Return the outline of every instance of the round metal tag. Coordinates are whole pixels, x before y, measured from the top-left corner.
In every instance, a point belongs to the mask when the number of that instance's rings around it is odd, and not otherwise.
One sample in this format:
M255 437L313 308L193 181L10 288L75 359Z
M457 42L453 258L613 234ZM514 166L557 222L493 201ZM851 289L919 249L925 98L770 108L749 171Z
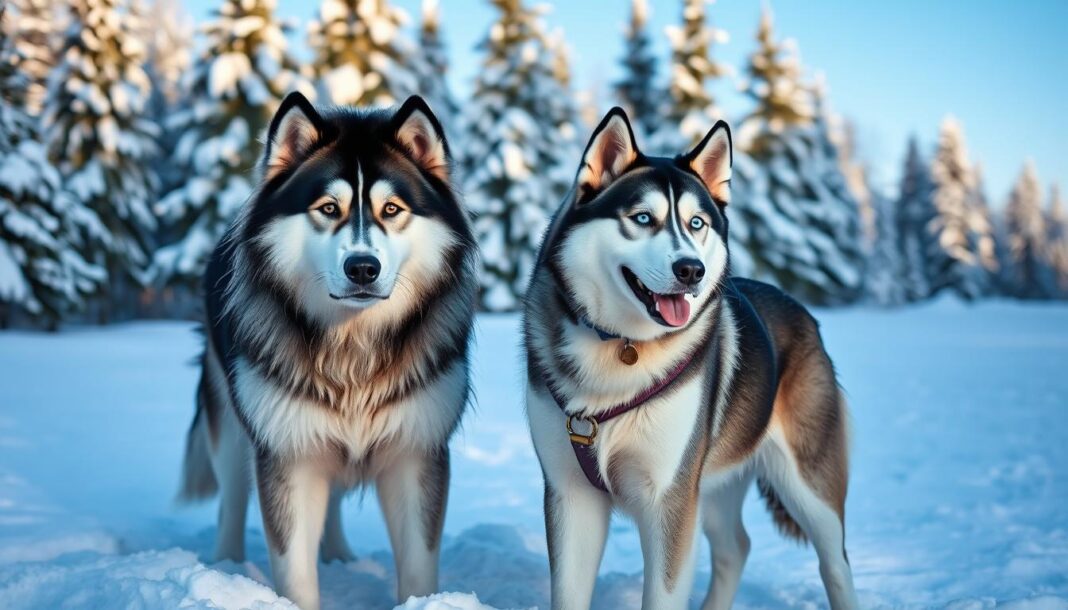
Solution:
M635 346L628 341L622 347L619 352L619 359L628 366L633 365L638 361L638 351Z

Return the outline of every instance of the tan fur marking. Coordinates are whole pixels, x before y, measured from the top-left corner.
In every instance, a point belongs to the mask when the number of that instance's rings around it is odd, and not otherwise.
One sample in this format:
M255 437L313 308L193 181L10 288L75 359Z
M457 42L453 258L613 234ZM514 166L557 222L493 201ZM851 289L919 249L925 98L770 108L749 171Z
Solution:
M378 349L383 339L382 333L391 329L368 328L355 319L328 329L317 345L310 345L303 337L281 338L276 333L288 332L284 323L272 320L280 315L273 304L266 302L259 308L254 302L248 307L260 310L258 315L245 315L238 320L238 330L246 340L247 352L255 358L254 362L274 380L296 394L318 402L325 408L347 413L357 410L374 412L390 403L411 388L419 386L434 366L433 357L441 352L442 342L449 343L449 331L459 327L455 322L469 318L473 292L466 282L434 304L434 315L424 319L425 332L415 333L395 349Z
M846 434L846 411L830 363L825 353L815 348L809 354L792 354L791 365L783 373L774 405L773 419L778 421L804 479L820 497L827 501L843 520L848 478L848 452Z

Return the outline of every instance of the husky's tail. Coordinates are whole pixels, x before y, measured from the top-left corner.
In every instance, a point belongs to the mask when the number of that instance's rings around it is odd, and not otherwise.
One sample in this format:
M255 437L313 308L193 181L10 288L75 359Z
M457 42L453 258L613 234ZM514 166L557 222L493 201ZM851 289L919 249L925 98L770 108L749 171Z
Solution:
M206 385L207 381L203 375L198 386L197 399L197 410L187 435L186 450L183 465L180 489L177 496L178 502L190 502L207 499L215 495L218 489L218 484L211 461L209 444L210 440L207 418L207 406L204 402L210 398Z
M757 484L760 494L764 500L767 509L771 515L775 524L782 535L801 543L808 543L808 538L796 520L792 517L774 489L768 481L758 476Z

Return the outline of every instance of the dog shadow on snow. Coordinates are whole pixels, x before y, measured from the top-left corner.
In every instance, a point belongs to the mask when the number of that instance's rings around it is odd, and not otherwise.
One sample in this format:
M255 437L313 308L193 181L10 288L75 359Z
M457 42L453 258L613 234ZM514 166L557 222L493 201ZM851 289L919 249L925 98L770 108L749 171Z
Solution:
M547 560L544 549L535 548L516 527L508 525L481 524L444 539L440 568L441 590L476 594L481 602L502 609L549 608L550 586ZM391 610L396 604L394 597L395 578L392 555L385 550L368 554L364 553L354 562L335 562L319 565L323 610L358 608L370 610ZM625 574L614 572L599 576L592 610L640 609L642 590L642 573ZM245 576L269 586L270 582L266 547L261 531L250 528L247 535L248 561L241 564L222 562L208 565L221 571ZM738 596L737 608L780 608L794 606L819 605L819 590L811 590L812 596L788 600L757 583L750 582L743 576ZM216 532L214 527L202 530L191 538L175 542L186 548L196 550L202 559L209 557ZM710 581L708 570L698 570L689 607L698 609Z

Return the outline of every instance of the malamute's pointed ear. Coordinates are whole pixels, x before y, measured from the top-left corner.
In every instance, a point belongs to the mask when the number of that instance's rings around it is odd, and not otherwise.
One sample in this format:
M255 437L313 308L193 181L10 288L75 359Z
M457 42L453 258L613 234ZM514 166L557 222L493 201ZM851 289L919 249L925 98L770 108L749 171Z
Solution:
M697 146L682 158L687 164L701 179L715 202L721 206L727 205L730 200L729 182L731 178L733 159L731 131L726 122L719 120Z
M595 130L585 150L576 180L578 201L588 200L591 195L605 188L620 176L639 154L633 131L625 112L620 107L612 107Z
M407 99L394 116L393 121L396 139L409 154L414 162L424 170L444 181L449 180L449 151L447 142L441 125L424 100L416 94Z
M326 124L313 106L302 93L294 91L283 100L270 124L267 135L263 163L264 179L269 179L281 172L292 167L304 159L324 134Z

